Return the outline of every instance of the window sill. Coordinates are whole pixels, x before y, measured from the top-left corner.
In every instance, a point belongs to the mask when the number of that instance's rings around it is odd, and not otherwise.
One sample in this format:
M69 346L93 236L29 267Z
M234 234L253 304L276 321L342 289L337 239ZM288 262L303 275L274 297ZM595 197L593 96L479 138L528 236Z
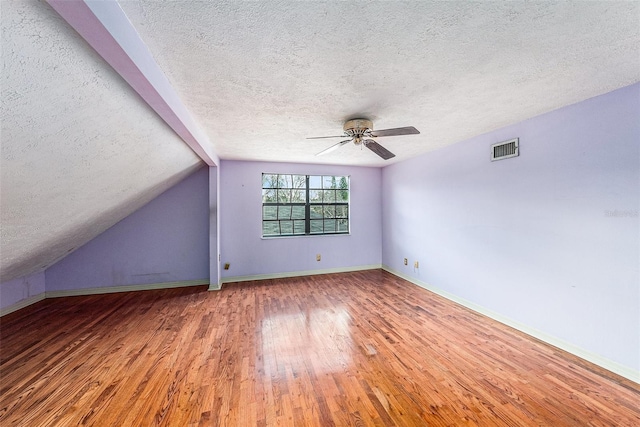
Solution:
M310 238L327 237L346 236L350 236L351 234L350 232L348 233L322 234L298 235L276 236L271 236L266 237L261 235L261 240L271 240L295 238Z

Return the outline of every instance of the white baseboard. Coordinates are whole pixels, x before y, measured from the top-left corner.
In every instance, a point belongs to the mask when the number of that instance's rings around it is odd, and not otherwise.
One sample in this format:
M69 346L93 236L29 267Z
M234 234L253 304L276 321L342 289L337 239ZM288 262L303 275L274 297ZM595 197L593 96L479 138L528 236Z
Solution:
M202 285L209 285L209 279L196 280L171 282L137 285L130 285L90 288L79 289L75 290L47 291L38 295L24 299L10 306L4 308L0 310L0 317L26 307L47 298L53 298L102 294L124 292L164 289Z
M93 295L122 292L127 292L164 289L205 285L209 285L209 279L201 279L199 280L195 280L159 283L152 284L130 285L88 288L73 290L49 291L45 292L47 298L55 298L73 296Z
M8 314L16 311L41 301L46 298L45 294L44 292L37 295L31 296L22 300L21 300L16 303L2 309L0 309L0 317L4 316Z
M397 271L383 265L382 268L386 271L443 297L490 318L538 339L561 349L635 382L640 384L640 372L626 366L617 363L580 347L511 319L455 295Z
M265 274L246 276L238 276L222 278L221 280L221 284L236 282L252 281L257 280L274 279L303 276L338 273L359 271L383 268L381 264L377 264L373 265L368 265L351 267L333 268L318 270L298 271L282 273Z

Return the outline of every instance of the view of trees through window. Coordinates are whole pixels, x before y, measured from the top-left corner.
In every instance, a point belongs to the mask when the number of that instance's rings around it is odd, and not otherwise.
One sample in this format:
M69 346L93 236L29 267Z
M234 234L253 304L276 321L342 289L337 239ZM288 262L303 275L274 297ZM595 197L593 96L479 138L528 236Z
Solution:
M345 234L349 232L349 176L334 176L279 174L271 174L263 173L262 178L262 237L302 235L335 234Z

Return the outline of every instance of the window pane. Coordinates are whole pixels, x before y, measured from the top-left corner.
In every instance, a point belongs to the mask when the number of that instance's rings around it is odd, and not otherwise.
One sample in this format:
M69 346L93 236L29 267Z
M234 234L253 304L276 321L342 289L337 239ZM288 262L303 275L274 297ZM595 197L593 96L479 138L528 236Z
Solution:
M336 191L334 190L324 190L323 195L323 202L326 203L334 203L335 201L335 195Z
M338 227L337 231L340 232L347 232L349 231L348 226L348 220L346 219L341 219L337 221Z
M263 198L263 203L272 203L277 201L276 198L276 190L274 189L264 189L262 190Z
M304 190L293 190L292 193L292 203L305 203L306 201L306 191Z
M306 187L306 176L304 175L293 175L293 188L300 189L305 189Z
M310 190L309 193L310 203L321 203L322 201L322 191L320 190Z
M344 202L344 203L348 202L349 196L349 191L347 190L338 190L336 193L336 202Z
M311 206L310 209L310 218L315 219L319 218L323 218L323 208L320 204L320 206Z
M304 219L305 217L305 207L303 206L293 206L292 209L292 219Z
M292 180L292 175L280 175L280 187L283 188L292 188L293 183Z
M336 206L336 217L339 218L347 218L348 216L348 206Z
M273 220L277 219L277 206L263 206L263 220Z
M337 188L337 182L336 177L332 176L323 176L323 188L326 189L333 189Z
M336 230L336 221L332 219L333 220L325 220L324 223L324 231L325 233L330 232L335 232Z
M305 221L303 220L298 220L294 221L294 234L305 234Z
M293 234L293 221L280 221L280 228L281 234Z
M278 209L278 219L291 219L292 206L279 206Z
M279 234L279 230L278 223L277 221L264 221L263 224L263 236L268 236L277 235Z
M311 233L313 234L322 233L323 231L323 220L311 220L310 223Z
M309 188L317 189L321 189L322 187L322 177L320 176L310 176L309 179Z
M278 203L290 203L291 201L291 190L287 189L284 190L280 189L276 191L278 191Z
M335 206L324 206L324 210L323 208L325 218L335 218Z
M262 187L265 188L276 188L278 180L277 179L277 175L271 174L263 174L262 179Z

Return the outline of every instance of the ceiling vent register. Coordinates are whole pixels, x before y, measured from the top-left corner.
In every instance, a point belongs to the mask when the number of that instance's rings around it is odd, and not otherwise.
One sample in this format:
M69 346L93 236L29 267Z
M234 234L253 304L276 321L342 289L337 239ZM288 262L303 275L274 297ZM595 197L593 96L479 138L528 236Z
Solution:
M509 140L491 145L491 161L500 160L515 157L519 155L519 138Z

